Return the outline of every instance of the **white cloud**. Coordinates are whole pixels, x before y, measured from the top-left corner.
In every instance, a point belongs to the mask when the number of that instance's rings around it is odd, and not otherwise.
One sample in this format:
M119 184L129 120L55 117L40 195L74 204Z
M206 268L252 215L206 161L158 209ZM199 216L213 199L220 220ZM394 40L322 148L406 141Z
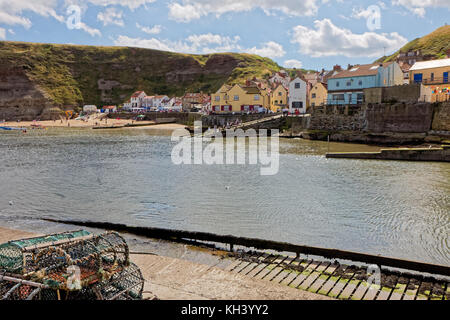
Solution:
M288 68L295 68L299 69L303 67L303 63L301 61L293 59L289 60L287 60L284 62L284 66Z
M4 28L0 28L0 38L1 40L5 40L6 38L6 30Z
M104 26L111 25L113 25L124 26L124 22L122 18L123 14L123 12L112 7L109 8L108 8L103 12L99 12L97 16L97 20L102 21Z
M169 12L169 18L181 22L186 22L206 16L210 14L214 14L219 17L221 15L228 12L240 12L249 11L258 8L262 9L267 14L278 11L290 16L312 16L317 14L319 0L261 0L257 1L253 0L225 0L221 1L213 0L178 0L179 2L172 2L168 4ZM323 3L328 1L322 0Z
M315 29L310 29L307 27L299 25L294 28L292 42L299 44L301 53L309 55L313 57L321 57L342 55L349 57L375 57L383 55L385 49L387 53L395 51L407 43L407 39L395 32L391 33L382 33L368 32L361 34L356 34L347 29L337 27L327 18L322 20L315 20L314 25Z
M82 30L88 33L92 36L101 36L101 34L100 30L90 27L84 23L82 22L78 25L78 29Z
M139 23L136 23L136 27L142 31L143 32L149 34L157 34L161 33L162 29L162 26L160 25L156 25L150 28L150 27L141 26Z
M13 29L8 29L8 31L11 35L15 35L15 33Z
M374 11L369 8L363 9L365 8L353 8L352 14L351 17L357 19L368 19L373 17L374 15ZM378 18L380 18L379 15Z
M115 45L120 46L139 47L167 51L184 53L203 54L222 52L244 52L256 54L272 58L280 57L285 55L285 52L282 46L274 42L267 42L260 48L256 48L256 47L249 49L242 48L239 43L241 39L239 36L231 37L208 33L209 34L192 35L181 41L162 40L155 38L146 39L140 38L133 38L122 35L118 36L114 41Z
M264 57L275 58L283 57L286 53L283 48L283 46L275 42L272 41L264 43L263 47L259 48L254 47L250 49L247 50L248 53L259 55Z
M55 9L57 5L57 0L13 0L15 1L7 0L0 0L0 23L10 25L20 25L26 28L30 28L32 24L30 20L23 16L24 12L31 12L39 15L45 17L52 17L61 22L64 21L64 17L61 16L56 13Z
M103 6L107 7L108 6L119 5L124 7L128 7L130 10L134 10L139 7L143 5L149 4L154 2L157 0L65 0L66 7L68 5L74 4L82 6L86 6L90 3L96 6Z
M448 0L392 0L392 4L394 5L403 6L415 14L421 17L424 17L426 13L426 8L436 8L440 7L450 9L450 1Z

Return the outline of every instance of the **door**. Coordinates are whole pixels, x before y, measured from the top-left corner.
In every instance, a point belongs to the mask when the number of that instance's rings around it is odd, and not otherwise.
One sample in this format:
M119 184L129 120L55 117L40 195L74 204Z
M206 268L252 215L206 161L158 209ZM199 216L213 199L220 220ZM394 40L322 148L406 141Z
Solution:
M422 83L423 78L423 74L414 74L414 83Z
M448 83L449 81L449 72L445 72L443 73L444 83Z

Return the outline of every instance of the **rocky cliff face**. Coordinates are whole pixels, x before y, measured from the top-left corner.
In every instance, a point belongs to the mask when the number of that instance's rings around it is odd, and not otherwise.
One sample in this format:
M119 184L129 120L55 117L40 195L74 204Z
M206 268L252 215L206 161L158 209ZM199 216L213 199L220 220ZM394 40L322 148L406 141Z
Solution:
M279 69L278 65L269 59L253 55L237 54L188 55L145 49L121 47L105 47L37 44L2 41L0 45L0 115L11 120L15 119L46 118L53 117L64 109L76 109L85 104L103 105L108 104L123 104L135 90L143 90L148 94L183 95L186 91L211 93L216 91L224 83L240 83L253 76L261 77Z
M5 119L9 120L13 119L32 120L42 115L48 118L52 118L50 113L52 106L52 102L38 86L30 80L23 69L19 67L3 66L0 67L0 119Z

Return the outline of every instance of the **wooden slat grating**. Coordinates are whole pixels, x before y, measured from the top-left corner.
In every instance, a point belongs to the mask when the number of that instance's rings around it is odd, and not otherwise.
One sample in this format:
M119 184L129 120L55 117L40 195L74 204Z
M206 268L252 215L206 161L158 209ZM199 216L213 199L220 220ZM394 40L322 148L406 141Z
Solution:
M256 278L274 282L291 287L316 293L339 299L366 300L447 300L450 296L450 289L448 283L442 280L439 281L433 278L422 280L420 275L405 274L382 269L381 276L381 286L374 284L368 285L369 277L373 276L367 273L367 267L362 267L344 265L337 262L321 261L299 257L295 257L261 252L256 252L249 255L243 255L237 260L230 263L226 269L232 272Z

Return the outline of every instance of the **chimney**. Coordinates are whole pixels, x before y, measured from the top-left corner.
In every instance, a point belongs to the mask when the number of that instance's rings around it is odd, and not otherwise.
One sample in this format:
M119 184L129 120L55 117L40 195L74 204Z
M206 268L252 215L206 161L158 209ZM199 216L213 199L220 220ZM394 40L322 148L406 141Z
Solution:
M348 65L347 70L349 70L353 68L353 65L349 64Z
M342 67L340 65L336 65L333 67L333 71L339 71L337 72L342 71Z

